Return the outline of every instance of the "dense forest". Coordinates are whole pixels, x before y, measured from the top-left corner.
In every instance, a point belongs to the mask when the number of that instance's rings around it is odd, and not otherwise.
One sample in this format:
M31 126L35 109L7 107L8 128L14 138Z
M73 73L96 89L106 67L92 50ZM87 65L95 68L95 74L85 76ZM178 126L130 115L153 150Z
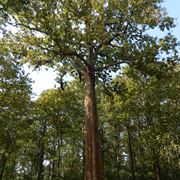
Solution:
M180 82L179 43L170 30L175 26L173 18L169 16L159 0L146 1L142 0L66 0L0 0L0 180L82 180L152 180L180 180ZM26 62L37 71L41 66L52 67L57 73L57 81L59 85L55 88L44 91L37 99L33 99L32 87L33 83L23 68ZM161 37L155 36L152 30L161 32ZM67 74L73 77L72 82L65 78Z

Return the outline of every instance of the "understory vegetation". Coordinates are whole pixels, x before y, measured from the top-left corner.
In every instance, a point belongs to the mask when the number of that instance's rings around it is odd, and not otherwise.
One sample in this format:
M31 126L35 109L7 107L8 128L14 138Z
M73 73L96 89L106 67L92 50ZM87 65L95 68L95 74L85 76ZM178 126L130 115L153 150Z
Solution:
M103 175L105 179L152 179L156 178L169 179L179 179L180 147L180 123L179 119L180 115L180 77L179 66L171 68L167 67L165 71L159 71L157 76L152 76L144 74L136 69L132 69L125 67L121 74L116 76L108 85L104 86L102 82L98 82L97 88L97 104L99 112L99 128L102 152L103 168ZM1 89L0 93L1 103L0 120L1 124L0 149L0 175L7 179L83 179L84 149L84 115L82 101L84 84L78 80L67 83L64 88L50 89L42 93L38 99L32 101L30 98L31 94L30 83L25 75L18 69L16 65L9 60L5 61L2 58L1 65ZM159 62L159 66L164 65Z
M161 0L49 0L0 0L0 180L104 180L180 180L180 72L179 43L177 38L172 33L176 23L173 18L169 16ZM57 88L50 89L43 92L37 99L33 99L32 82L22 66L26 64L36 70L42 67L51 68L57 73ZM73 77L73 81L68 81L66 74ZM46 76L43 81L46 83Z

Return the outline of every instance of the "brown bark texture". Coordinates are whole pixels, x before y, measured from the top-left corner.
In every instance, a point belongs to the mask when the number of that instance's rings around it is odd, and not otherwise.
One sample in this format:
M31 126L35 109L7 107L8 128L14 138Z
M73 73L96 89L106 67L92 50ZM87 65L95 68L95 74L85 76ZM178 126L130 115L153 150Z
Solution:
M85 117L85 168L84 179L87 180L101 180L102 178L102 163L101 159L100 140L98 128L98 122L97 111L96 100L95 81L95 73L89 69L85 75L85 95L84 99Z

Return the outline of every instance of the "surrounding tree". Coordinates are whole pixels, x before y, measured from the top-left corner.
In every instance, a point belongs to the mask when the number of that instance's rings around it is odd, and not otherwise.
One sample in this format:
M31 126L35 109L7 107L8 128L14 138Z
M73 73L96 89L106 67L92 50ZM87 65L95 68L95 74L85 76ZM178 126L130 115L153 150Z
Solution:
M0 179L3 179L4 176L8 179L15 179L16 175L15 165L17 152L19 151L20 147L19 142L21 139L21 131L25 125L25 117L28 112L28 107L30 103L30 93L31 95L30 81L24 73L20 64L19 65L15 58L8 54L1 55L0 56L0 125L1 123L0 132Z
M53 89L43 92L39 98L33 102L32 106L31 111L27 117L28 124L28 128L24 129L23 135L24 139L22 147L21 166L21 172L25 171L24 172L26 178L43 179L83 179L83 109L81 105L82 104L80 99L82 95L75 85L78 83L73 82L72 84L65 87L64 92L59 89Z
M96 95L96 83L98 79L106 86L111 79L112 73L116 72L121 69L121 63L128 64L131 68L135 68L142 73L148 73L147 79L155 73L158 80L160 74L156 74L156 67L168 65L175 62L178 58L177 43L175 38L168 32L163 38L154 37L150 34L150 30L155 29L165 32L170 30L174 26L173 19L167 15L161 5L161 0L146 1L142 0L135 1L135 0L124 1L116 0L85 0L81 1L73 0L68 1L58 0L36 0L32 1L26 0L21 1L19 0L13 1L7 0L5 1L0 1L0 11L3 16L3 22L16 29L12 29L4 28L4 35L0 43L1 51L9 51L25 62L29 62L36 67L43 65L47 65L55 67L60 73L60 79L62 90L63 86L62 79L67 72L77 77L78 75L85 85L84 90L84 98L85 128L84 132L85 142L85 167L84 176L86 180L101 180L103 177L102 154L106 155L106 151L101 152L101 140L103 137L103 145L106 145L106 133L103 128L110 128L108 132L123 130L123 134L115 135L113 143L114 150L120 153L115 155L116 165L111 164L116 171L117 179L121 176L119 169L124 165L126 168L124 175L129 176L135 179L137 175L136 163L135 142L137 139L134 134L138 135L134 126L137 122L130 116L134 106L131 103L131 95L127 96L124 93L124 98L128 100L120 107L122 112L124 124L115 123L117 127L111 126L106 126L105 122L99 129L98 122ZM144 103L142 115L140 120L146 122L147 134L142 134L149 137L148 147L146 147L153 155L148 154L153 160L153 167L157 178L161 179L160 170L161 168L159 163L160 159L159 144L151 141L158 135L158 131L149 136L148 132L151 132L156 126L160 128L161 124L157 114L157 108L161 113L161 107L165 104L154 91L156 90L150 88L151 93L141 97ZM46 118L43 119L40 124L41 133L39 134L37 167L39 171L38 174L39 179L43 179L43 160L45 156L45 147L44 138L49 130ZM46 117L51 113L51 106L46 105L48 114L42 108L39 113ZM54 148L60 149L59 145L55 144L58 138L51 143ZM128 142L125 146L119 147L118 144L122 141ZM53 159L52 166L58 166ZM128 169L132 170L130 174L126 174ZM127 163L127 159L130 166L122 163ZM144 163L141 168L145 168ZM139 137L141 132L139 129ZM128 159L125 158L128 154ZM142 153L144 149L142 146Z
M163 70L161 66L157 72L158 76L151 76L138 71L137 69L132 69L126 68L124 74L114 79L111 86L111 96L107 96L102 102L107 114L103 114L100 118L104 125L103 132L103 144L105 172L105 176L109 179L129 179L128 176L132 179L153 179L153 175L155 179L179 179L178 167L179 157L177 156L178 152L178 148L180 144L175 140L179 138L179 97L179 70L175 66L173 71L171 67L169 67ZM173 160L168 160L168 157L172 157ZM160 79L159 74L163 75ZM174 170L171 169L172 166Z

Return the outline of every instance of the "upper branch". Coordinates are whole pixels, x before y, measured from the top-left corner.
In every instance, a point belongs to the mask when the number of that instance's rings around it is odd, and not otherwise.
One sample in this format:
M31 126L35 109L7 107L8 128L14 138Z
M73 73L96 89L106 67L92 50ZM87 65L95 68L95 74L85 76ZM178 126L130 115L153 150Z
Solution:
M107 69L113 66L119 65L125 62L123 60L119 60L121 61L111 63L106 65L102 67L99 67L95 69L96 73L98 71L102 71Z
M119 36L123 34L126 34L128 29L128 26L130 26L130 24L128 21L127 24L124 30L122 31L124 32L119 31L114 34L113 36L108 39L105 40L97 46L97 47L95 50L97 56L99 51L103 46L107 46L111 44L111 42ZM115 24L117 24L116 22Z

